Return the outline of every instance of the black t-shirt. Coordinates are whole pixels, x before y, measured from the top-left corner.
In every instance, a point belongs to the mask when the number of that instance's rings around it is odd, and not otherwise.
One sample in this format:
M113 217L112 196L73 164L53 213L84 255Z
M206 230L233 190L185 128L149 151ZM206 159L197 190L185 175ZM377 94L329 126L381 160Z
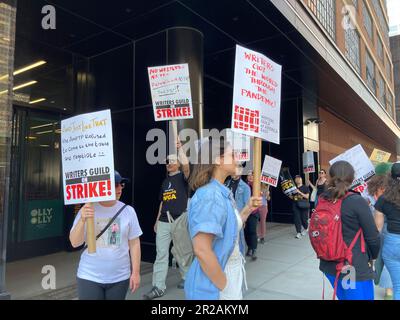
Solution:
M186 179L183 173L181 172L174 175L168 176L163 182L160 191L159 200L162 201L162 206L161 215L159 220L163 222L168 222L168 218L166 212L169 211L170 215L175 219L181 215L187 208L188 196L188 184Z
M236 191L238 187L240 180L240 179L235 180L231 178L228 178L225 183L225 187L226 186L232 191L234 198L236 194Z
M318 197L326 191L326 182L323 184L317 184L317 195Z
M360 238L359 237L352 251L353 255L353 263L356 273L356 281L362 281L374 279L375 275L372 266L369 262L377 258L380 250L380 236L374 221L373 216L365 199L358 194L354 193L343 200L341 209L342 229L343 238L347 246L350 245L359 229L362 229L366 246L366 253L361 252ZM320 262L320 270L331 275L336 275L336 262L325 261L321 259ZM349 275L345 273L340 275L340 277L347 276Z
M308 187L304 185L300 186L302 187L298 187L298 190L304 194L309 194L310 190L309 192L309 187ZM301 200L305 201L308 199L303 198L299 195L298 197L300 198L295 201L297 201Z
M375 205L375 209L383 213L386 217L387 225L387 229L389 233L398 234L400 234L400 208L391 202L387 201L384 197L385 196L381 196L378 200Z

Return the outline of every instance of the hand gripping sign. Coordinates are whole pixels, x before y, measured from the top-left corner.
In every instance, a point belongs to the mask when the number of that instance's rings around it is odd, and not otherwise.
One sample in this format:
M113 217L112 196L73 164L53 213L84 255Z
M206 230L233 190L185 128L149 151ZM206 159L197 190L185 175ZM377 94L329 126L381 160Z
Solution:
M236 50L233 99L231 129L236 132L254 137L254 172L253 195L260 196L261 158L261 139L279 144L280 140L280 114L281 92L281 75L282 67L267 57L259 53L237 45Z
M111 115L110 110L102 111L80 115L61 121L61 148L63 180L64 200L65 205L115 200L114 162L113 151L113 145ZM87 219L87 240L89 254L96 252L96 244L94 230L94 219Z

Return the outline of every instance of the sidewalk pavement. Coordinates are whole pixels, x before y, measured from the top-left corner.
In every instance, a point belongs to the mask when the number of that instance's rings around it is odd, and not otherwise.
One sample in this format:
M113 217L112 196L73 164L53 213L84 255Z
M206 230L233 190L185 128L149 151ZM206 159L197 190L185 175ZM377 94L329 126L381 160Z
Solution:
M258 258L255 262L247 259L246 267L248 290L244 295L245 300L322 300L323 280L322 273L318 270L319 263L311 246L307 235L300 240L294 238L295 233L293 225L270 223L267 226L267 234L265 244L259 244L257 252ZM76 271L79 260L80 252L69 253L63 252L51 255L7 264L6 281L6 288L11 294L13 299L41 299L52 300L77 299L76 284ZM167 293L160 300L184 300L184 291L176 287L180 280L178 269L170 268L167 280ZM142 267L141 287L134 294L128 293L127 300L141 300L143 295L151 289L152 271L152 264L143 262ZM44 276L41 272L43 265L52 265L56 268L57 290L45 290L40 286ZM333 291L328 281L325 279L325 299L331 299ZM376 287L375 292L375 300L383 300L384 290Z

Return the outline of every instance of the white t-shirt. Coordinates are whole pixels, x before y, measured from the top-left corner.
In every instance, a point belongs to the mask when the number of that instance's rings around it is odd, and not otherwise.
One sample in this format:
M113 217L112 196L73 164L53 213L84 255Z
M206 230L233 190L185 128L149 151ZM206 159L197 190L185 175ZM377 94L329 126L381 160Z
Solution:
M139 224L135 210L131 206L127 206L123 210L112 224L96 242L96 254L88 254L87 249L82 253L78 269L77 277L83 279L103 284L120 282L129 279L131 274L131 266L128 241L137 238L143 234ZM95 212L95 235L99 234L112 218L125 203L118 201L113 207L105 207L97 203L93 204ZM79 211L76 217L71 232L81 217L81 211ZM86 225L85 227L85 238L86 236Z

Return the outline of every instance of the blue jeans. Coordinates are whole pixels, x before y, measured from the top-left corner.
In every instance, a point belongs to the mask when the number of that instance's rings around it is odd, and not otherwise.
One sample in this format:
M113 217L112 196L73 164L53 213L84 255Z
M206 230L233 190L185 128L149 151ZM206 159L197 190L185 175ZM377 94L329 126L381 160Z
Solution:
M382 256L385 265L388 270L393 284L393 288L394 294L393 296L394 300L400 300L400 235L391 233L388 232L385 236L383 248L382 252Z
M374 300L374 285L373 280L359 281L355 282L355 284L350 284L349 286L350 288L344 289L342 283L342 279L339 279L338 282L336 295L339 300ZM335 276L327 274L325 274L328 279L334 288Z

